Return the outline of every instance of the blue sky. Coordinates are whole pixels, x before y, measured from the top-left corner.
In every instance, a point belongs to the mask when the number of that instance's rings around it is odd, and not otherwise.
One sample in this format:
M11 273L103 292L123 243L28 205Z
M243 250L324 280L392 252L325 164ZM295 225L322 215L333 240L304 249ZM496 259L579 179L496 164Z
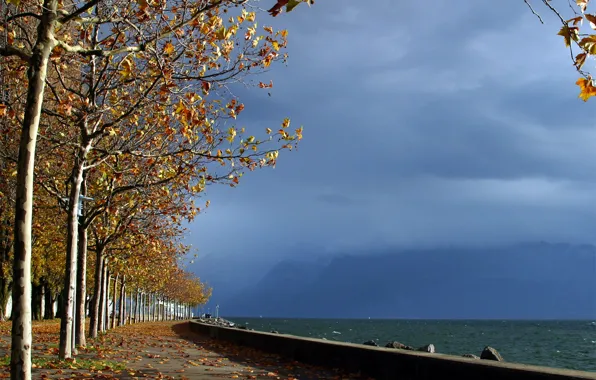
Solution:
M558 31L560 25L537 0L533 2L547 24L542 25L521 0L496 2L488 0L439 0L428 2L325 0L273 19L261 14L260 23L289 29L289 65L278 65L260 78L275 83L271 98L264 91L252 90L240 93L246 109L239 120L252 128L277 127L284 117L291 117L293 127L304 125L304 139L297 151L281 154L277 168L246 174L238 188L214 187L207 192L212 206L192 224L188 240L199 250L199 258L209 257L237 263L252 274L246 263L270 262L289 256L303 257L313 253L335 252L377 246L426 246L438 244L486 244L536 240L595 243L596 213L596 129L594 123L594 103L579 101L574 68ZM197 273L210 270L198 260ZM233 267L226 276L239 275Z

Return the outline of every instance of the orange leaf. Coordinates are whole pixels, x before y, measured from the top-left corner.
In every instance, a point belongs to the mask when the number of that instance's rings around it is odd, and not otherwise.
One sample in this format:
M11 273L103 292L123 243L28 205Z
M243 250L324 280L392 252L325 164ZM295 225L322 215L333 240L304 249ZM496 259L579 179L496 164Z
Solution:
M171 42L167 42L165 46L164 47L164 53L168 55L170 55L174 53L175 52L175 48L173 44Z

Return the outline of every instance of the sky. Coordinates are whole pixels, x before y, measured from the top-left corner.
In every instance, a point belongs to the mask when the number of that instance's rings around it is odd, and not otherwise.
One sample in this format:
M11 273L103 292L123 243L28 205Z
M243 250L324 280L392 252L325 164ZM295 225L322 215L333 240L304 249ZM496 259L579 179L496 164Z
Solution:
M191 225L187 241L199 250L197 274L207 273L215 259L238 263L250 274L248 263L270 262L285 257L296 257L381 246L428 246L446 244L486 244L536 240L577 243L596 243L596 126L594 120L594 100L585 103L578 98L577 75L558 31L560 24L538 0L532 2L546 23L542 25L521 0L437 0L430 2L320 0L310 8L302 4L291 13L272 18L262 15L260 23L286 28L289 33L289 64L274 67L260 79L275 82L270 96L259 90L240 91L246 109L238 120L251 128L277 128L285 116L291 118L293 127L304 126L304 138L297 151L281 153L277 167L246 174L237 188L211 187L206 195L212 206ZM262 0L262 7L272 6L275 0ZM230 269L227 276L240 276L237 270ZM595 68L592 60L584 68Z

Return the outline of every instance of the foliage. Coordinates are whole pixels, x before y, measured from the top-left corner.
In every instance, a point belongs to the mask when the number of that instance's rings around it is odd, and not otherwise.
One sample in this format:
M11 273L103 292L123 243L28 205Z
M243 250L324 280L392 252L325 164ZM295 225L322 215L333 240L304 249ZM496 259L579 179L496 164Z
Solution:
M581 76L576 82L580 90L579 98L585 101L596 95L596 88L593 77L589 72L584 70L585 63L596 57L596 13L590 13L590 0L569 0L569 4L565 4L559 9L555 7L554 2L547 0L542 0L543 4L560 20L562 26L557 34L563 38L564 45L568 49L574 66ZM528 5L534 14L538 16L542 23L542 18L536 13L527 0L525 1ZM563 10L570 13L566 15Z

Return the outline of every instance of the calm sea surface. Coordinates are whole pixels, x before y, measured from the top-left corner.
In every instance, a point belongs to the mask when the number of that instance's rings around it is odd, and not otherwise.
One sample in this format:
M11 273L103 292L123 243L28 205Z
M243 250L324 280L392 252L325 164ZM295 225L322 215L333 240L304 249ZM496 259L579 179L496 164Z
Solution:
M497 349L506 361L588 371L596 371L596 322L592 321L469 321L393 320L346 320L300 319L236 318L230 318L232 322L262 331L276 330L282 333L338 341L357 343L374 340L382 347L389 341L398 341L404 344L416 347L431 343L435 345L437 352L456 355L471 353L479 356L484 346L489 345Z

